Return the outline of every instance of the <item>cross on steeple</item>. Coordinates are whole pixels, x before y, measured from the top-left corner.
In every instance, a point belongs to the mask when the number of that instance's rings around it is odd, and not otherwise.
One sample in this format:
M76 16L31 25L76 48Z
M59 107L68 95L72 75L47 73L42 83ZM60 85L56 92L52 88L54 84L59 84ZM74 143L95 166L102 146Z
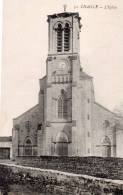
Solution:
M66 12L67 6L66 4L63 5L64 9L64 12Z

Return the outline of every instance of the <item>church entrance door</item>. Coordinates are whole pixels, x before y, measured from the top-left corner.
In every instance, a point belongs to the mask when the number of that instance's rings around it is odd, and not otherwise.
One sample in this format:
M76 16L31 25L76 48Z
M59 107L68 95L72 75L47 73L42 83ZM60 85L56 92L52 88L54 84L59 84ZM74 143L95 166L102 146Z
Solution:
M105 157L111 157L111 142L108 136L105 136L102 143L102 156Z
M61 156L68 156L68 143L56 143L56 155Z
M59 132L56 138L55 147L55 155L62 156L68 156L68 138L65 132Z
M32 156L32 144L30 139L27 139L24 146L24 155L27 156Z
M111 147L109 146L103 146L102 156L105 157L111 157Z

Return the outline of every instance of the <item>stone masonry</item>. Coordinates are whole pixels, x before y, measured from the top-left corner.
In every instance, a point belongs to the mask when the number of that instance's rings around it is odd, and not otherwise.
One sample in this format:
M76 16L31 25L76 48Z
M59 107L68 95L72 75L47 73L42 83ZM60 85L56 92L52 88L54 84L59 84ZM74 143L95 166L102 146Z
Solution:
M123 157L123 144L122 139L123 135L122 131L123 131L122 119L117 116L112 112L102 106L95 101L93 81L93 78L84 72L80 64L80 50L79 43L81 26L79 14L75 13L64 12L64 13L49 15L47 21L48 21L49 39L48 43L49 45L48 54L46 62L46 76L40 79L40 87L38 104L18 117L14 119L13 130L13 158L20 156L39 156L43 155L48 156L104 156Z

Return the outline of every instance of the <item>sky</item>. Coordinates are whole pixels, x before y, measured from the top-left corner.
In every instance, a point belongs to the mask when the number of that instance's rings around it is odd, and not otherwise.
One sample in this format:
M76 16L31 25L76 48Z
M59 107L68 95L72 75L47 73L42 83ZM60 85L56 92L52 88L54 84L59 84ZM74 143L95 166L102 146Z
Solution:
M38 103L39 79L46 74L46 60L48 52L48 34L47 15L56 13L63 12L63 5L67 3L67 11L80 12L82 27L80 37L80 55L81 65L86 73L93 76L94 81L95 95L96 101L111 110L112 110L123 101L123 0L50 0L4 0L3 11L3 22L2 29L3 27L2 42L2 85L1 94L2 94L0 118L0 136L7 135L11 135L12 129L12 119L15 118ZM84 6L90 5L94 7L97 5L103 8L83 8ZM109 9L108 5L112 6L114 9Z
M2 58L1 60L2 50L2 13L3 9L2 5L3 7L3 3L4 2L0 1L0 100L1 98L1 66Z

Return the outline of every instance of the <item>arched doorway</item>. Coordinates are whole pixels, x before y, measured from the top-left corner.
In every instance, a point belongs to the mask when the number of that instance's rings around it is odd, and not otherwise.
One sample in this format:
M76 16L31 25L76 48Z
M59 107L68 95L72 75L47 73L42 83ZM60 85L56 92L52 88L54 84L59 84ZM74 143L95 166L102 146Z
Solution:
M27 138L24 145L24 155L27 156L32 156L32 143L30 139L31 138Z
M102 156L105 157L111 157L111 142L108 136L105 136L102 142Z
M57 135L55 145L55 155L62 156L68 156L68 139L67 135L63 132L61 132Z

